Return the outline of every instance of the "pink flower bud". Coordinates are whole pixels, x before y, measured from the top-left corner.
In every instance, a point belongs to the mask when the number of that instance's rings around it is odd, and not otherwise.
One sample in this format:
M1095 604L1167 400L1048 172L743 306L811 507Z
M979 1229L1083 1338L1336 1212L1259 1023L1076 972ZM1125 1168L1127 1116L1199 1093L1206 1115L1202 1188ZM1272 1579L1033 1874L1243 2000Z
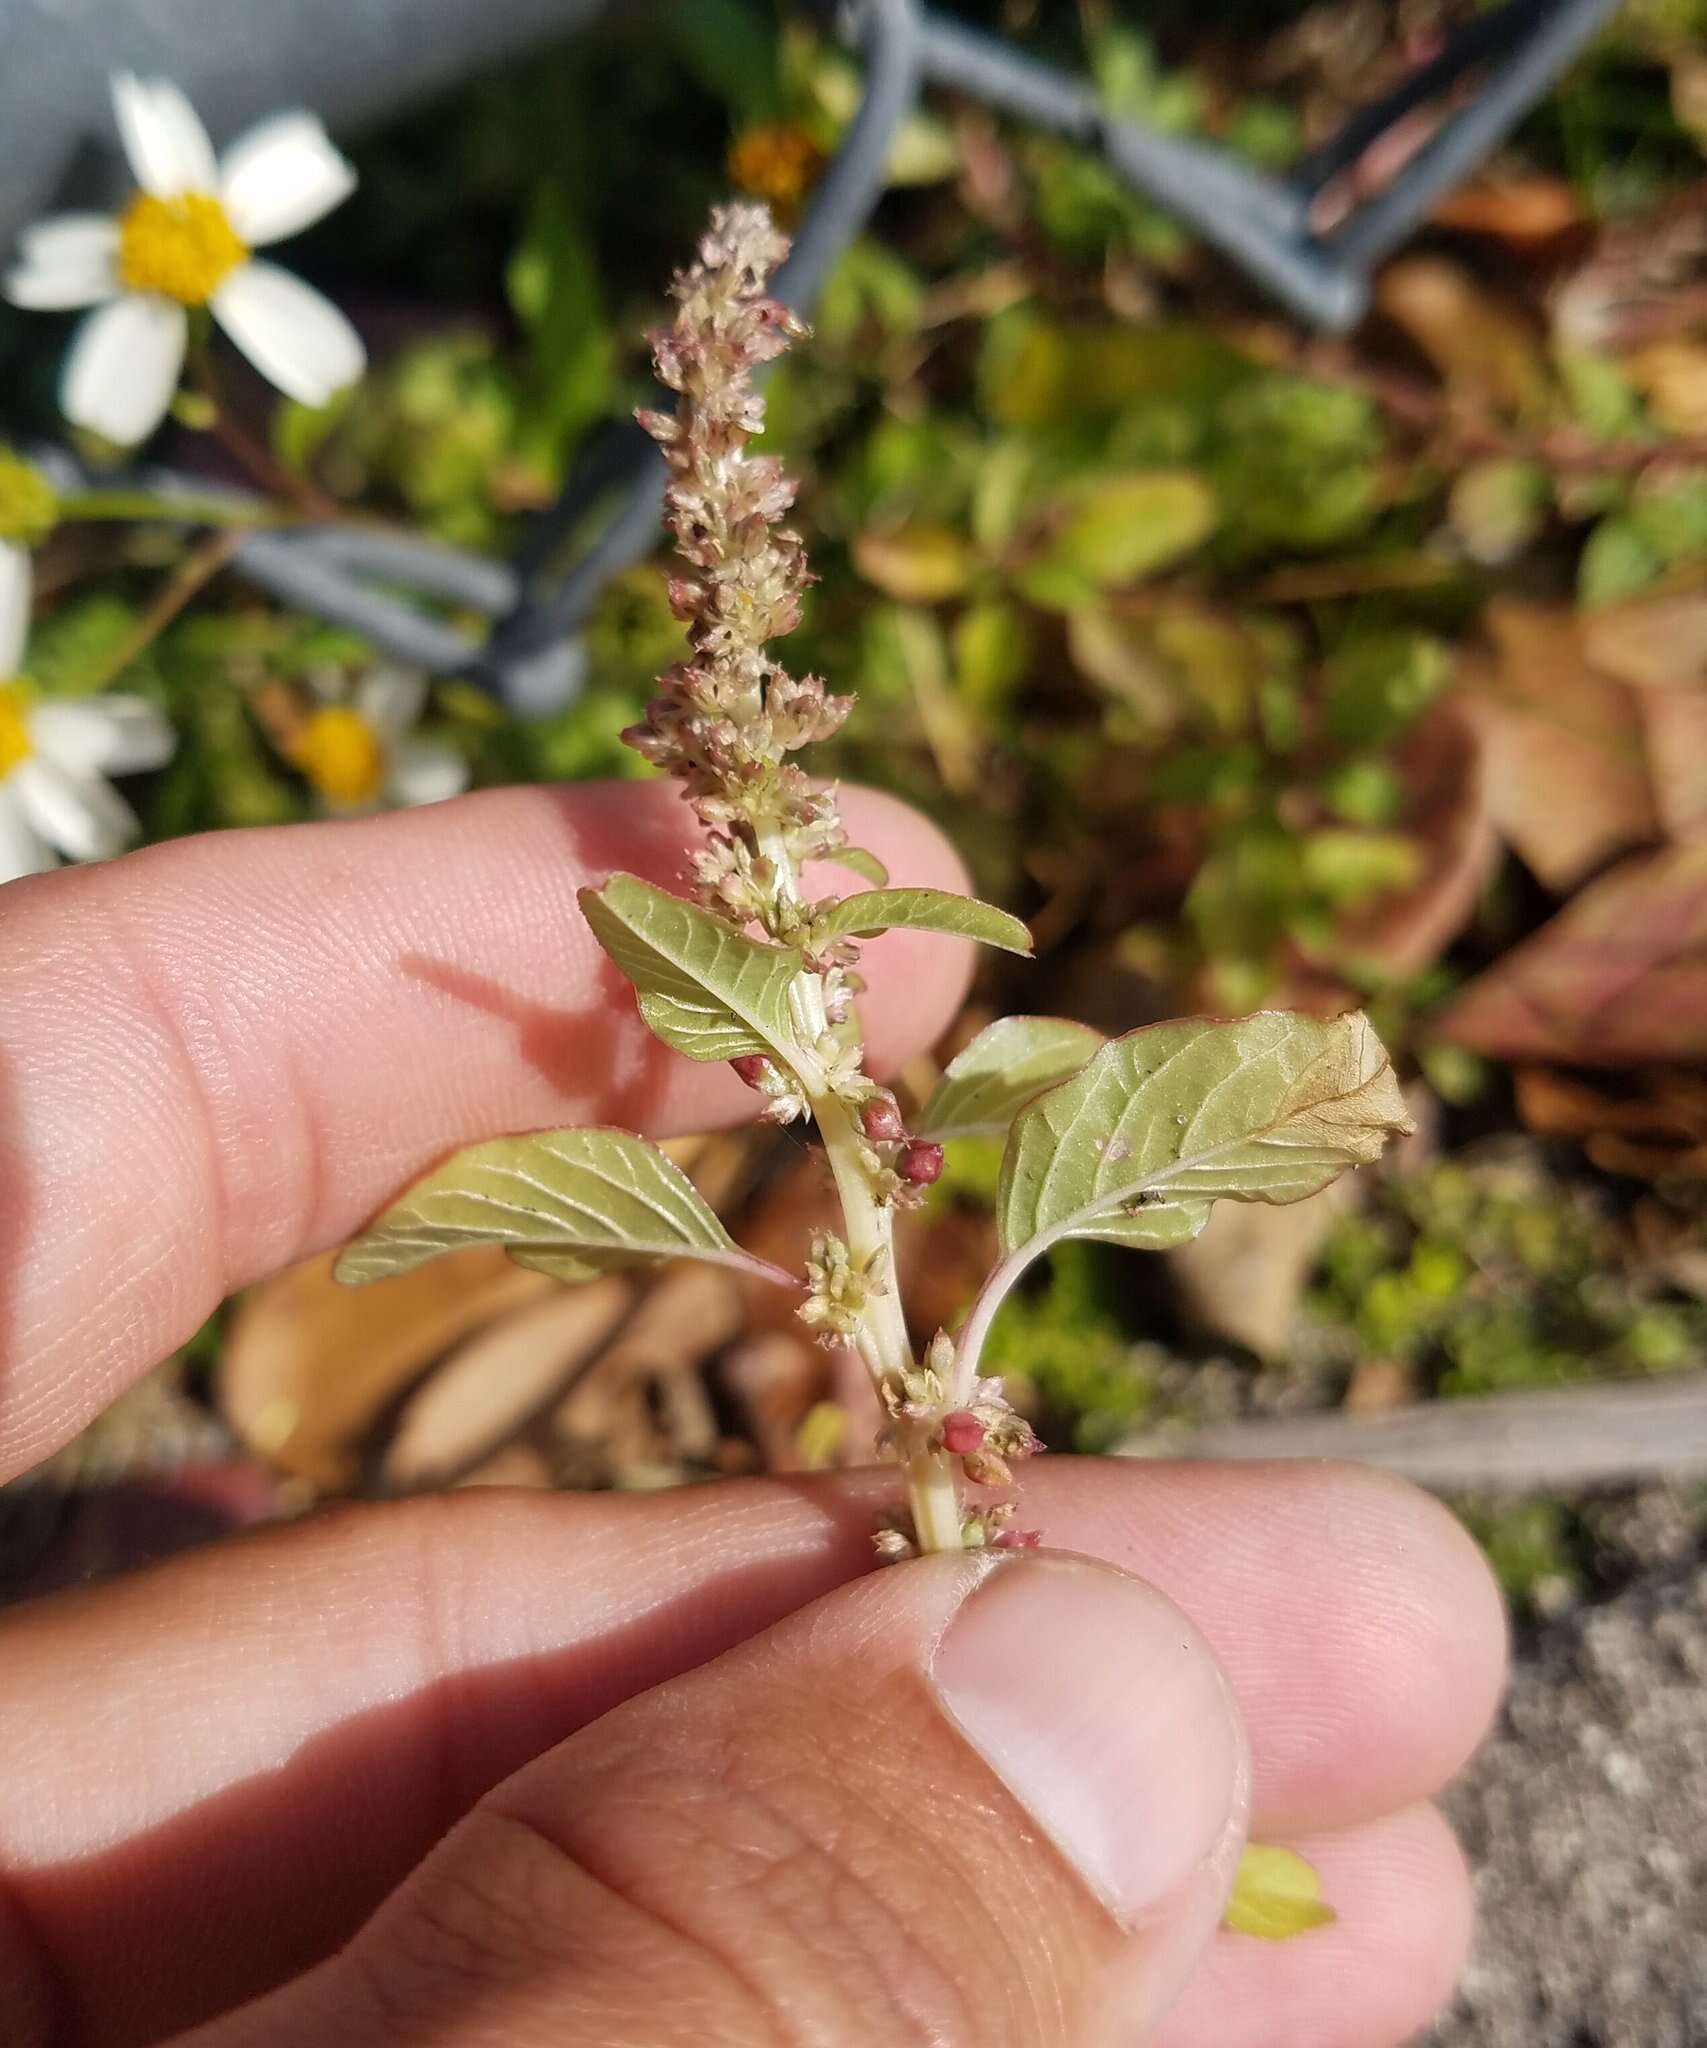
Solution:
M900 1142L906 1139L906 1132L898 1101L887 1091L879 1091L866 1102L860 1113L861 1128L866 1138L874 1143Z
M941 1144L924 1140L914 1140L908 1143L897 1164L897 1170L902 1180L911 1185L921 1187L931 1185L939 1179L944 1166L944 1150Z
M729 1062L735 1073L747 1087L757 1090L763 1090L775 1071L772 1061L764 1054L754 1054L739 1057Z
M944 1450L956 1456L962 1456L977 1452L983 1448L987 1433L985 1426L973 1415L964 1411L958 1411L947 1416L942 1425L940 1435Z
M1034 1529L1018 1529L1009 1528L999 1531L992 1540L995 1547L1006 1549L1027 1549L1040 1547L1042 1539L1042 1532Z

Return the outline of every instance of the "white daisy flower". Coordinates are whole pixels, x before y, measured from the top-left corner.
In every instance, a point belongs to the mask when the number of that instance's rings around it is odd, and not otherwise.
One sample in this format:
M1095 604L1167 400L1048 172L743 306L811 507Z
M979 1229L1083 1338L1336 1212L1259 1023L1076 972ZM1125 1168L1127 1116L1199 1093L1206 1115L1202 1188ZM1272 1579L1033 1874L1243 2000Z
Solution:
M156 708L142 699L116 695L40 700L20 673L31 606L30 557L15 546L0 547L0 883L54 867L61 855L73 861L103 859L118 853L139 833L135 813L105 778L160 766L170 757L175 743L171 725Z
M74 340L62 377L61 407L71 421L127 447L148 438L165 414L177 387L187 347L190 309L205 306L262 375L292 399L319 408L363 373L364 347L347 318L321 294L251 251L301 231L337 206L354 189L355 175L313 115L295 111L270 118L240 137L218 161L204 126L174 84L123 74L111 82L118 127L139 190L116 218L90 213L49 217L22 232L19 260L4 279L4 295L19 306L46 311L98 306Z
M389 669L374 670L346 693L337 677L311 679L322 703L309 715L289 746L292 760L313 787L325 810L336 815L357 815L381 809L429 804L461 793L469 779L468 763L453 747L412 735L425 707L428 683L419 674Z

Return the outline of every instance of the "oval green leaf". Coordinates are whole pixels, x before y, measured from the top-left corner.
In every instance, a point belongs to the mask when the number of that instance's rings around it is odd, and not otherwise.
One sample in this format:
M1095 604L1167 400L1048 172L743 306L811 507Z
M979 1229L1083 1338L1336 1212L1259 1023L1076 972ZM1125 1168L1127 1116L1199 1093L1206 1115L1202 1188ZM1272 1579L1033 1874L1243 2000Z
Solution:
M1028 929L1017 917L976 899L934 889L905 888L868 890L829 905L813 919L814 943L840 937L871 937L897 927L925 930L963 937L1026 956L1033 950Z
M1243 1853L1222 1924L1234 1931L1270 1941L1284 1941L1336 1921L1336 1911L1321 1900L1318 1874L1308 1861L1291 1850L1250 1843Z
M1328 1021L1282 1013L1262 1013L1238 1020L1185 1020L1147 1027L1107 1043L1074 1077L1042 1094L1018 1115L1004 1159L997 1206L1003 1250L1039 1252L1064 1238L1088 1238L1154 1249L1180 1242L1200 1229L1214 1199L1289 1203L1319 1191L1349 1166L1377 1159L1389 1139L1412 1130L1386 1051L1361 1012Z
M793 1285L791 1276L742 1251L686 1176L654 1146L627 1131L594 1128L498 1139L463 1150L415 1185L339 1257L335 1278L354 1286L399 1274L447 1252L475 1245L501 1245L516 1262L573 1281L621 1266L682 1255L727 1265Z
M788 990L803 968L799 953L758 943L702 909L631 875L616 875L600 890L583 889L580 906L600 943L635 986L643 1019L661 1039L690 1058L708 1063L758 1053L783 1053L789 1037Z
M1043 1090L1075 1074L1104 1043L1103 1035L1083 1023L1050 1017L1008 1016L988 1026L951 1061L916 1124L917 1136L938 1140L1003 1134L1026 1103Z

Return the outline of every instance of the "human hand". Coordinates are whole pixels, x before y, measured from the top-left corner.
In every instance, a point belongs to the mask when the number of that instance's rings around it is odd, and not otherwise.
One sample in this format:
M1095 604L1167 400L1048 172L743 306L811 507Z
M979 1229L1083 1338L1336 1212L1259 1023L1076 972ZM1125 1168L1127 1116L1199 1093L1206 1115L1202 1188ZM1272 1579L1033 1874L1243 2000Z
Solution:
M869 1526L885 1477L699 1487L650 1497L463 1494L331 1513L11 1613L0 1624L0 2041L126 2048L195 2027L201 2048L762 2043L1003 2048L1382 2048L1422 2025L1459 1967L1469 1906L1458 1853L1426 1801L1465 1758L1493 1707L1504 1649L1498 1602L1474 1549L1442 1510L1384 1478L1311 1466L1227 1469L1057 1459L1027 1475L1026 1512L1066 1554L934 1559L871 1574ZM629 785L499 793L379 821L188 841L4 890L0 1000L0 1477L44 1456L239 1285L353 1232L403 1180L458 1143L507 1129L601 1120L674 1131L741 1116L753 1098L725 1073L659 1057L573 914L576 886L618 865L665 880L677 862L674 795ZM1213 1931L1246 1827L1314 1861L1339 1923L1279 1948ZM943 943L897 932L871 948L866 1020L878 1063L929 1041L959 999ZM917 882L956 886L954 858L928 828L880 798L849 799L851 834Z

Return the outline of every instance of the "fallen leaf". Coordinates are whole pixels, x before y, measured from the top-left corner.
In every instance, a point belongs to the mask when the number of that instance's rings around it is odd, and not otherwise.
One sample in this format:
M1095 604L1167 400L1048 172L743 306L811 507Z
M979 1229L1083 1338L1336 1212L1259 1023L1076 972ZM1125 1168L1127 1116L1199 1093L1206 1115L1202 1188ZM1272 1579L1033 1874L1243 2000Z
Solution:
M552 1487L552 1475L548 1461L538 1449L523 1443L511 1443L454 1483L461 1488L488 1487L517 1487L543 1490Z
M1707 1084L1697 1075L1666 1068L1643 1070L1622 1079L1619 1089L1550 1067L1522 1067L1514 1075L1517 1106L1525 1126L1539 1135L1581 1141L1589 1159L1603 1170L1645 1178L1707 1174Z
M1362 1360L1353 1371L1342 1405L1346 1411L1356 1414L1385 1413L1414 1402L1417 1390L1414 1375L1408 1366L1390 1357Z
M546 1405L576 1367L608 1341L633 1306L636 1290L628 1279L611 1276L562 1290L506 1316L468 1339L438 1368L406 1405L381 1467L381 1479L389 1492L427 1491L444 1485L495 1451Z
M1469 985L1444 1012L1440 1026L1446 1038L1500 1060L1612 1066L1695 1060L1707 1055L1707 842L1695 841L1631 859L1583 890L1558 915Z
M1532 177L1498 183L1480 182L1459 188L1435 204L1432 217L1436 225L1460 232L1490 236L1524 251L1549 243L1586 224L1574 187L1560 178Z
M829 1355L805 1335L772 1330L733 1346L721 1364L720 1377L733 1395L759 1447L764 1469L775 1472L812 1469L812 1461L803 1450L800 1432L815 1408L822 1404L829 1377Z
M323 1491L349 1487L357 1475L357 1449L382 1413L460 1340L500 1315L558 1293L558 1282L512 1265L498 1249L483 1247L435 1261L378 1288L355 1291L333 1282L331 1257L316 1258L248 1291L238 1303L219 1361L215 1384L220 1409L243 1442L281 1470Z
M1215 1206L1201 1234L1165 1254L1184 1315L1201 1329L1243 1346L1268 1362L1284 1357L1290 1349L1297 1306L1319 1250L1336 1223L1358 1203L1358 1184L1349 1177L1305 1200L1283 1208L1225 1202Z
M1584 656L1595 667L1617 681L1645 690L1688 690L1707 684L1707 591L1689 591L1600 607L1580 617L1579 633Z
M1523 319L1474 281L1466 270L1442 258L1418 256L1392 264L1383 274L1376 293L1377 308L1407 334L1455 392L1523 413L1544 406L1551 386L1539 337Z
M1699 691L1655 691L1642 693L1637 702L1647 750L1650 777L1660 822L1669 838L1686 839L1707 831L1707 688Z
M1548 889L1562 895L1615 854L1659 834L1633 693L1591 667L1583 651L1574 613L1502 600L1487 607L1485 621L1493 648L1492 662L1471 655L1460 664L1461 699L1482 735L1489 813L1494 826Z

